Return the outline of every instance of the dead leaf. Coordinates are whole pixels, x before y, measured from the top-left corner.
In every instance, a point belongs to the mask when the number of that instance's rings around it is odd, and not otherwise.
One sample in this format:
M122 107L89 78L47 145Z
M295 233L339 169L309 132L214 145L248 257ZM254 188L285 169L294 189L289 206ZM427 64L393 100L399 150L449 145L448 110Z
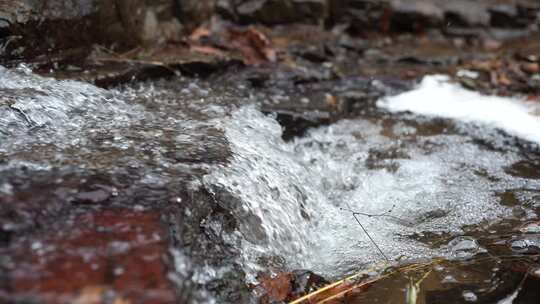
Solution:
M338 109L338 101L337 97L331 94L327 93L326 95L325 93L325 101L326 103L331 109L336 110Z
M231 44L231 48L241 53L243 60L246 65L258 65L266 61L273 62L277 61L277 57L276 52L268 38L264 34L252 27L251 27L244 31L231 30L227 39Z
M204 54L209 55L211 55L219 57L226 57L226 53L223 51L219 49L209 46L190 45L190 50L195 52Z
M261 53L268 61L273 62L277 60L276 52L272 46L270 41L264 34L252 27L247 30L246 34L250 41L257 51Z
M85 286L81 291L79 296L75 299L74 304L98 304L102 303L102 298L104 291L104 287L102 286Z
M532 74L540 72L540 65L537 63L525 63L521 64L521 70L527 73Z
M121 297L118 297L114 299L113 304L131 304L131 301L127 299L125 299Z
M281 273L274 277L264 276L259 279L260 285L258 286L260 290L261 294L261 302L269 303L280 302L286 300L288 296L292 293L293 288L292 283L292 273Z

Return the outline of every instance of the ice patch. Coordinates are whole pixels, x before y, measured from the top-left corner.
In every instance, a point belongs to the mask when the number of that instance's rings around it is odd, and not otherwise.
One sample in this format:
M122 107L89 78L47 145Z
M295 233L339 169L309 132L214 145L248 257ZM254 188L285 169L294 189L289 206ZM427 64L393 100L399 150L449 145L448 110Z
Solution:
M470 122L477 122L501 129L512 135L540 144L540 105L528 104L524 101L517 99L482 95L477 92L467 90L458 85L449 82L449 77L440 75L425 76L416 89L391 97L380 99L378 105L393 112L410 111L418 114L450 118Z

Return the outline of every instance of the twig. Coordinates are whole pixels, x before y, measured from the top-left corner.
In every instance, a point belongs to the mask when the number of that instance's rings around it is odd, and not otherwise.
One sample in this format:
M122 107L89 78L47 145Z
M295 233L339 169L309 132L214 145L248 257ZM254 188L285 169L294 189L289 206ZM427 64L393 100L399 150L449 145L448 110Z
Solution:
M402 221L400 218L394 216L389 214L390 213L394 210L395 206L394 204L391 209L388 211L378 214L371 214L360 212L355 211L350 208L340 208L340 210L351 212L356 221L367 236L383 257L387 262L390 262L389 258L387 257L378 245L365 228L361 223L357 216L357 215L361 215L369 217L388 217Z
M391 276L398 273L403 273L411 271L415 271L439 263L439 258L426 263L419 264L417 263L405 266L399 269L390 271L376 277L370 279L364 280L366 275L374 269L362 271L348 277L335 282L299 298L289 303L290 304L315 303L324 303L331 302L343 296L348 292L361 288L368 287L380 280Z
M119 58L93 58L92 60L95 62L115 62L122 63L135 64L139 64L153 66L158 66L170 71L174 73L176 70L170 67L170 66L163 62L157 61L152 61L135 59Z
M18 108L13 105L9 105L9 107L17 112L21 115L23 116L27 123L28 123L29 127L32 127L36 125L36 124L23 110Z
M414 223L395 216L389 214L394 210L395 206L394 204L392 207L393 208L388 211L378 214L372 214L355 211L351 209L345 208L340 208L340 210L348 211L354 214L358 215L362 215L368 217L386 217L394 219L401 222L405 222L410 225L413 225Z
M359 219L357 218L357 214L353 213L353 216L361 228L379 252L388 263L390 263L390 261L389 259L384 253L365 228L361 223Z

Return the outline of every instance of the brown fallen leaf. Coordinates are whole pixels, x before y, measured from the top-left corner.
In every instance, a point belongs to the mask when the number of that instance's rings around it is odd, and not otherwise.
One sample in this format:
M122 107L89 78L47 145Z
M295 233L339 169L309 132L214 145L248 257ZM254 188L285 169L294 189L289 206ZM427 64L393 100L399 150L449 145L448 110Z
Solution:
M540 72L540 65L537 63L522 63L521 66L521 70L529 74L532 74Z
M75 299L73 303L76 304L98 304L102 303L102 298L105 290L103 286L85 286L81 291L79 296Z
M260 303L268 303L281 302L285 301L292 292L293 288L292 283L292 273L281 273L273 277L268 275L262 276L259 280L259 284L256 288L256 292L260 295Z
M271 41L261 32L252 27L251 27L244 31L230 30L227 39L230 43L231 48L241 53L243 60L246 65L258 65L266 61L273 62L277 62L277 57L276 52L272 45Z
M133 303L131 301L121 297L118 297L114 299L113 304L129 304Z
M269 61L274 63L277 59L276 52L272 46L272 44L268 38L264 34L252 27L251 27L245 32L249 40L258 52L259 52Z
M339 106L337 97L331 94L327 93L325 95L325 101L328 106L333 110L338 110L338 106Z
M190 45L190 50L194 52L200 53L208 55L211 55L219 57L226 57L226 53L224 51L214 47L208 46L194 45Z

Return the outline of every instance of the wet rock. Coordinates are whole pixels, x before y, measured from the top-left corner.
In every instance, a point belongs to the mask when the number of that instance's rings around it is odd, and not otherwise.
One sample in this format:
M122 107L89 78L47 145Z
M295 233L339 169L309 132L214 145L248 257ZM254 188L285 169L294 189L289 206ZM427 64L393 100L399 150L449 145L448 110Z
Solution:
M90 52L92 44L100 44L116 51L121 51L140 45L150 45L163 43L169 41L179 41L183 29L175 13L174 0L163 0L150 2L142 0L132 1L124 1L78 0L74 1L58 0L52 0L43 2L16 1L15 5L0 4L8 7L3 12L6 26L0 34L0 39L5 45L3 49L0 64L11 65L22 60L26 62L32 61L41 66L49 65L48 68L57 68L57 64L75 63L77 66Z
M534 276L529 276L524 282L522 287L517 296L515 302L520 303L535 303L540 296L540 293L536 287L539 283L540 285L540 280L538 277Z
M329 13L328 24L350 24L350 26L354 32L363 32L373 30L388 30L388 26L385 23L385 15L389 8L389 4L388 1L339 0L329 1Z
M390 172L396 172L399 168L399 163L396 161L400 159L406 159L410 157L403 151L402 151L397 147L391 147L384 150L369 149L369 155L366 160L366 167L371 170L379 170L384 169Z
M536 160L523 160L515 163L509 167L505 170L509 175L515 176L533 179L540 179L540 162Z
M53 0L44 2L12 1L0 1L0 11L4 20L4 28L0 34L0 41L5 44L0 55L0 63L5 64L12 60L28 59L51 53L57 50L76 49L83 56L87 51L76 48L87 47L92 43L104 41L96 21L98 6L98 1L90 0L69 1L61 0Z
M2 16L4 22L9 24L18 23L24 23L34 19L42 20L49 19L72 19L87 16L97 11L98 0L78 0L74 1L66 0L52 0L36 2L34 1L20 1L22 0L6 1L4 0L0 2L0 9Z
M498 193L497 195L500 199L500 203L506 206L511 207L519 206L520 202L516 196L512 191L504 191L506 192Z
M455 28L462 28L481 27L488 26L490 21L490 14L486 9L484 4L480 1L471 2L469 1L458 0L458 1L448 1L443 4L437 3L439 5L445 8L444 14L445 30Z
M303 113L297 113L292 111L273 109L266 112L267 113L276 115L276 119L283 127L283 133L282 138L285 140L289 140L295 137L303 135L307 129L318 126L328 124L331 122L330 116L323 113L316 113L318 112L310 113L305 112Z
M260 303L269 303L280 302L285 301L292 291L293 290L292 281L292 273L279 273L275 277L265 276L259 279L260 285L256 286L255 292L260 299Z
M84 192L80 192L76 195L74 200L76 203L87 204L96 204L105 202L111 195L110 191L107 191L103 189L98 189L96 190Z
M167 252L165 231L160 223L158 214L150 212L137 212L123 209L115 211L92 212L77 216L67 223L65 229L47 231L45 237L16 242L2 252L17 258L0 265L8 286L2 288L1 296L5 300L27 301L45 303L66 303L88 298L94 285L103 289L95 292L95 297L100 298L107 293L117 299L122 299L135 303L149 302L156 303L168 303L175 299L175 291L167 278L166 267L162 258Z
M540 236L536 235L526 235L528 236L521 237L511 241L510 245L511 249L515 252L531 254L536 254L540 252Z
M502 28L526 28L538 22L538 18L532 13L536 8L534 1L510 1L501 4L488 1L473 1L461 0L451 1L427 0L405 1L399 0L377 1L362 1L343 0L339 1L331 1L329 20L331 24L347 23L351 25L351 30L364 33L370 31L419 32L431 29L440 29L447 33L454 35L464 35L471 34L470 29L474 29L474 35L482 35L484 28L491 26Z
M185 28L185 32L190 33L191 31L205 22L209 21L215 10L216 4L216 0L174 0L171 2L174 2L178 18L182 24Z
M258 279L259 283L254 290L259 298L261 303L273 303L277 302L290 301L305 295L318 289L328 284L328 281L308 270L297 270L290 273L280 273L274 276L264 275Z
M417 1L413 2L407 1L398 1L391 1L392 7L392 12L390 24L390 29L396 31L400 31L421 32L428 28L439 27L443 17L443 9L435 3L431 1Z
M310 293L314 291L323 287L330 283L326 279L308 270L296 270L292 272L293 276L293 283L292 298L298 298L302 296Z
M467 302L476 302L478 298L476 294L474 292L466 290L467 291L463 291L462 296L463 294L463 299Z
M0 256L0 270L2 278L7 285L0 284L0 302L24 300L46 303L70 303L83 296L89 296L89 289L99 285L104 289L96 293L103 296L108 295L138 303L205 302L194 283L199 265L210 265L217 268L227 265L232 269L222 275L222 284L209 284L224 302L247 301L241 269L230 266L235 252L223 243L222 235L213 233L215 226L207 227L201 224L205 221L220 223L231 222L230 215L216 206L212 197L203 191L195 189L189 191L179 182L169 185L147 185L136 183L136 176L123 176L118 172L111 177L102 176L70 175L65 172L19 172L15 169L7 173L3 171L1 180L8 179L12 185L11 194L0 193ZM185 252L181 258L171 258L168 253L173 249ZM86 180L82 188L97 189L84 192L77 192L82 180ZM117 195L109 188L97 187L104 184L117 186ZM73 204L73 198L85 201Z

